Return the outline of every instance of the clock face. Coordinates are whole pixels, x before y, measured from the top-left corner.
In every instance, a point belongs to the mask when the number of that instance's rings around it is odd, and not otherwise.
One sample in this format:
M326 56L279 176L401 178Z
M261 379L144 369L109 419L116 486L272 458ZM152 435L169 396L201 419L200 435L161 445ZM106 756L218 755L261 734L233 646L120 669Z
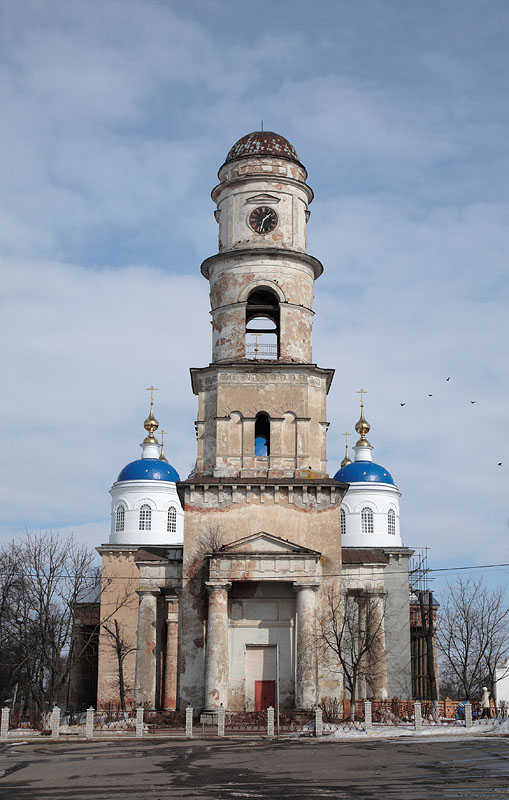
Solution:
M267 234L274 231L278 223L278 216L274 209L264 206L255 209L251 212L248 219L250 227L256 232L260 234Z

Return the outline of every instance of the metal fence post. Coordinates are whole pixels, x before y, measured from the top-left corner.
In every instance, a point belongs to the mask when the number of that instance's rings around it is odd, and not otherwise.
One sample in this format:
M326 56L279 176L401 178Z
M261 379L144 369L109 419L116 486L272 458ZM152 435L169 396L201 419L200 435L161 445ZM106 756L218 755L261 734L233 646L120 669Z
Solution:
M3 707L1 712L0 735L0 739L8 739L9 717L10 711L9 707Z
M86 728L85 733L86 739L93 739L94 723L94 714L95 712L93 707L88 707L86 714Z
M414 721L415 731L420 731L422 728L422 710L420 701L414 701Z
M267 709L267 736L273 737L275 729L274 718L274 709L271 705Z
M465 727L472 727L472 708L471 704L468 700L464 705Z
M143 737L144 733L144 708L139 706L136 710L136 737L139 738Z
M60 716L60 708L55 704L51 714L51 735L53 739L59 738Z
M217 719L218 737L224 737L225 733L225 710L222 708L218 710Z
M366 733L372 733L372 703L368 700L364 700L364 711L365 729Z
M193 734L193 707L187 707L185 711L185 734L187 738L192 738Z
M323 713L321 708L317 707L315 710L315 737L321 737L323 733Z

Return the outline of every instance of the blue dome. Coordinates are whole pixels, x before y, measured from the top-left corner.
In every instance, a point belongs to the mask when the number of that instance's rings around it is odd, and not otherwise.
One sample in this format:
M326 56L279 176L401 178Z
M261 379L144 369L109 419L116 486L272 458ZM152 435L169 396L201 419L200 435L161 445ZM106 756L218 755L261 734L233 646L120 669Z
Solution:
M142 480L152 480L176 482L181 480L178 473L170 464L155 458L143 458L130 463L123 468L118 477L117 481Z
M380 482L394 485L394 481L390 473L382 466L370 461L357 461L346 465L338 470L334 477L335 480L346 483L367 482Z

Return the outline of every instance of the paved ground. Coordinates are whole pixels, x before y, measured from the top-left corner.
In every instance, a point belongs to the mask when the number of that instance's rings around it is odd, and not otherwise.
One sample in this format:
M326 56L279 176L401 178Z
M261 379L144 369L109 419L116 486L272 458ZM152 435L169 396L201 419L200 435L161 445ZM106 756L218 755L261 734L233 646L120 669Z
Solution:
M154 740L114 742L69 743L45 741L0 746L0 800L97 800L122 798L126 800L165 800L169 798L254 798L328 798L332 800L389 800L403 798L410 800L452 800L459 797L474 800L509 800L509 737L486 737L467 739L400 740L333 742L311 740L271 742L267 741L199 740L184 742Z

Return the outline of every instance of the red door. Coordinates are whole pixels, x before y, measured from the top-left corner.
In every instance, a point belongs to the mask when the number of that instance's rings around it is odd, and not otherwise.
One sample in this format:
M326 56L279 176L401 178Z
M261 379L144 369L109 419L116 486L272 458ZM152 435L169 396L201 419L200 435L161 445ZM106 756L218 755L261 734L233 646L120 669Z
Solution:
M255 711L259 711L267 709L270 706L275 707L275 681L265 681L255 681Z

